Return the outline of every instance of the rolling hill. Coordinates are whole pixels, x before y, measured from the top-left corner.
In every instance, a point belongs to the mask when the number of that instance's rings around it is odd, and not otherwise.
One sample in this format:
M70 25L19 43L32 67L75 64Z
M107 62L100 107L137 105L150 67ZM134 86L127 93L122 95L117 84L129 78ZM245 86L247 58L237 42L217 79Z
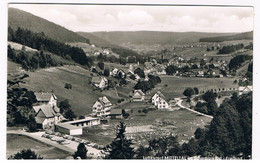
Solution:
M240 40L253 40L253 31L249 31L251 32L248 32L232 35L223 36L213 37L200 38L200 40L198 41L203 42L221 42L225 41Z
M115 43L109 42L114 40L106 40L101 36L96 36L96 35L92 33L82 32L76 32L80 35L90 40L90 44L94 44L96 46L104 48L111 48L114 53L118 54L123 57L135 55L136 56L140 55L137 52L127 48L120 46Z
M199 42L200 37L201 38L208 37L215 37L234 34L232 33L212 33L192 32L171 32L151 31L116 31L112 32L96 32L90 33L104 40L109 41L112 43L120 45L120 44L129 42L133 44L181 44L185 43Z
M14 8L9 8L8 11L8 26L15 30L19 27L30 30L30 31L37 32L37 33L44 32L46 36L47 36L51 38L60 42L83 42L87 43L90 41L86 38L81 36L76 33L65 28L61 26L44 19L27 12Z

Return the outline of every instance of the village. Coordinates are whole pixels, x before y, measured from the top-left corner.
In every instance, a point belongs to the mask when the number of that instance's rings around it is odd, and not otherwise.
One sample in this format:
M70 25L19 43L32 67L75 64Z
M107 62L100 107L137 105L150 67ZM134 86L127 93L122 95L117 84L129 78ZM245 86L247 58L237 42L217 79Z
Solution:
M112 104L106 96L102 96L92 103L92 113L74 119L70 121L63 116L60 112L57 101L58 99L55 93L41 92L35 92L37 103L34 104L33 108L35 111L35 119L42 138L48 139L49 143L57 142L58 145L67 146L75 149L76 143L84 143L88 148L91 155L95 158L101 158L105 155L103 150L105 143L101 144L97 141L88 140L84 134L87 134L93 130L102 128L104 130L99 133L105 136L113 136L110 131L106 131L114 128L115 124L119 121L122 120L128 123L127 138L131 139L139 145L147 145L148 140L162 135L173 134L177 131L170 131L172 130L176 130L176 121L166 120L155 120L151 123L144 124L131 122L131 121L138 111L139 116L144 116L148 113L155 112L171 113L179 111L188 111L207 118L207 120L202 119L198 122L194 123L196 126L203 125L210 121L213 117L209 115L201 113L195 110L190 108L192 104L196 105L195 97L201 95L207 91L199 91L196 95L192 97L190 105L186 104L187 98L185 97L166 98L161 90L156 88L150 91L144 92L140 89L134 89L129 93L128 98L123 100L116 104ZM129 65L128 68L113 68L108 76L97 75L92 77L91 82L92 88L96 90L106 90L109 86L109 81L110 77L114 77L124 79L129 83L136 84L141 81L149 81L149 75L162 76L166 75L166 67L173 64L179 67L198 65L195 70L199 71L178 73L178 71L171 76L175 77L187 75L191 77L207 77L205 73L201 70L197 70L200 68L200 63L193 62L189 63L181 58L174 58L166 65L158 64L154 58L151 62L145 62L143 66L145 75L143 79L134 71L141 68L139 63ZM252 90L252 86L238 86L238 87L215 89L210 89L215 92L229 92L226 96L230 97L233 92L238 92L239 95L246 94ZM219 62L206 63L205 67L214 64L220 64L214 68L216 68L225 70L227 64L224 62L217 61ZM184 143L194 136L181 133L180 136L187 140L182 140L181 143ZM211 76L207 78L220 78L224 75L216 74L215 72L207 73ZM139 107L145 107L142 109L131 108L136 106ZM94 67L89 70L93 70ZM87 129L89 131L83 131Z
M169 6L158 6L156 11L153 6L130 6L124 11L123 6L111 5L67 5L66 14L72 14L74 19L66 15L57 21L47 19L49 13L53 13L53 18L59 17L49 10L64 14L65 8L47 4L39 4L39 10L41 5L46 5L46 16L36 15L31 4L24 4L25 8L12 3L8 8L7 75L6 159L146 159L174 157L178 159L231 159L236 158L251 159L252 123L253 63L253 34L252 27L248 28L242 26L235 30L222 27L222 17L226 19L226 24L230 23L230 10L219 19L218 12L227 8L219 10L209 7L199 8L203 14L197 14L198 10L188 10L192 13L176 10ZM248 8L242 10L235 8L252 19L252 11ZM206 17L211 11L216 15L210 19ZM234 25L241 25L240 15L234 12L240 22ZM177 6L184 9L188 6ZM216 23L211 25L213 19ZM180 16L174 15L179 12Z

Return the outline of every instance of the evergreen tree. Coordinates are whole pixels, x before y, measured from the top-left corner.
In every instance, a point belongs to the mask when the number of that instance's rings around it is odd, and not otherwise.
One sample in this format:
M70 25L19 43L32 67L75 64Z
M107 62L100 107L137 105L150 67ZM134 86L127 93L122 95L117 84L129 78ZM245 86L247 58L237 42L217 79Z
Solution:
M23 150L9 157L8 159L42 159L44 158L38 155L33 151L29 149L25 150L24 148Z
M76 159L78 158L76 157L80 157L82 159L87 159L87 153L88 151L84 144L85 143L80 143L77 148L77 150L73 156L75 160Z
M117 132L116 137L112 142L111 144L107 146L107 149L109 153L106 157L106 159L133 159L135 152L134 153L134 148L130 146L133 144L131 140L126 139L125 134L124 135L126 126L123 122L119 122L121 123L117 126Z
M27 126L30 132L33 132L37 130L37 124L34 116L30 115L29 118L28 123L27 121Z

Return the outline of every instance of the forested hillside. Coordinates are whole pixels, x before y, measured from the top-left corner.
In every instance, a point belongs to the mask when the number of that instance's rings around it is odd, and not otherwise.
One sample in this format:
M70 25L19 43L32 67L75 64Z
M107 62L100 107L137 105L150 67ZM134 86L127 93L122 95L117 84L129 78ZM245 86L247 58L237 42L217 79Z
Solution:
M116 44L128 43L129 42L133 44L174 44L178 43L179 44L195 42L199 42L199 39L205 37L214 37L226 35L230 35L232 33L211 33L191 32L170 32L150 31L120 31L121 32L117 31L113 32L97 32L91 33L101 38Z
M96 46L104 48L111 48L111 49L113 52L118 54L123 57L130 56L138 56L138 53L130 49L126 48L125 48L114 43L113 43L113 40L111 40L112 42L110 42L107 40L103 39L103 37L99 37L93 34L89 33L82 32L78 32L78 34L90 40L90 44L94 44Z
M253 40L253 32L251 31L252 32L248 32L232 35L224 36L214 37L200 38L200 40L198 41L203 42L221 42L225 41L240 40Z
M44 34L52 39L56 40L60 42L89 42L89 40L79 35L74 32L67 29L61 26L29 13L18 9L13 8L9 8L8 11L8 24L12 29L17 30L18 27L25 29L27 29L33 32L37 32L38 33L43 32Z
M18 27L19 28L15 31L10 26L8 29L8 40L22 44L38 50L43 50L48 51L62 57L62 58L71 59L76 62L82 65L86 65L88 66L92 65L93 61L88 57L86 55L82 49L77 47L73 47L61 42L51 39L44 34L43 32L39 33L34 33L29 30Z

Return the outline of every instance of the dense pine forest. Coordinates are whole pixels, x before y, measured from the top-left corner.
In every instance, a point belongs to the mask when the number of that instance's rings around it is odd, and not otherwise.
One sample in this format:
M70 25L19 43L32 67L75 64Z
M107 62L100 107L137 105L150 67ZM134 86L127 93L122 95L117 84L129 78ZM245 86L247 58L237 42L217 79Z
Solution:
M64 43L48 38L43 32L41 33L36 33L32 32L29 30L18 27L19 28L15 31L10 26L8 29L8 40L11 41L19 43L23 45L25 45L35 49L40 50L48 51L64 58L69 56L72 60L82 65L84 65L91 66L93 62L90 58L88 58L82 49L77 47L70 46Z

